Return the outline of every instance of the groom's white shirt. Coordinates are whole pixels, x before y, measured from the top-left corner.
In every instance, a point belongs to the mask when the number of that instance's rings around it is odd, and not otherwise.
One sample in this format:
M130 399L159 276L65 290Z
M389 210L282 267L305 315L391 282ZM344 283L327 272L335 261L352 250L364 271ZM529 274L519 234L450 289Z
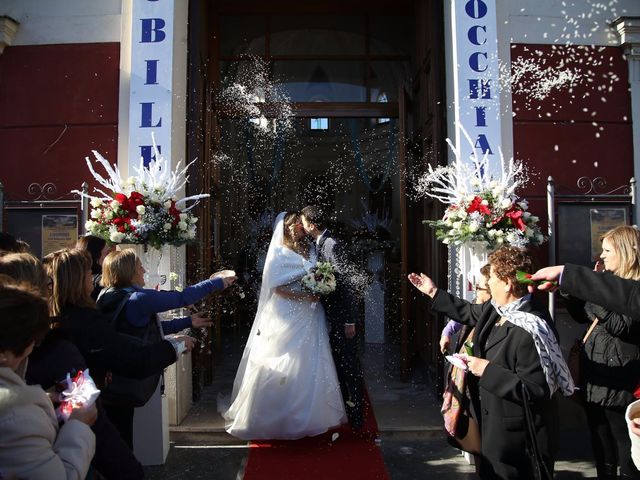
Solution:
M328 230L326 229L325 229L320 236L318 236L315 242L316 246L319 246L321 239L324 237Z

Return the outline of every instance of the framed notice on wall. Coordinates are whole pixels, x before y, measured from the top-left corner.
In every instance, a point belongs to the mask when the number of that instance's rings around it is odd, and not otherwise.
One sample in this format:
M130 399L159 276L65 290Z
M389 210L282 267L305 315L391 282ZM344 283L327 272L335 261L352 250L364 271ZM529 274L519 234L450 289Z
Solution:
M557 206L557 259L558 264L570 263L592 267L601 254L601 247L600 236L616 226L630 222L631 216L630 203L616 202L559 202Z
M591 260L596 261L600 256L602 250L600 237L608 231L617 226L627 224L627 209L623 208L590 208L590 226L591 248Z
M42 215L42 257L57 250L74 246L78 237L78 215Z

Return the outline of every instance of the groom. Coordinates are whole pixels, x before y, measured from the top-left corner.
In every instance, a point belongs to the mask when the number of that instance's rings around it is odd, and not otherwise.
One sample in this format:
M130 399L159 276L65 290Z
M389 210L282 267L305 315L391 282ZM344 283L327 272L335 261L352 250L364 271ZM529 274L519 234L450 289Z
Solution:
M346 406L346 410L352 429L359 430L363 423L363 375L358 352L358 342L356 333L356 321L358 317L357 306L357 300L354 296L351 289L341 274L347 275L341 269L345 264L342 244L336 241L326 227L325 219L320 209L315 206L307 206L301 210L301 219L305 231L314 241L318 262L324 261L329 262L334 266L337 286L334 292L322 298L322 303L325 308L326 316L330 329L329 335L332 352L342 393Z

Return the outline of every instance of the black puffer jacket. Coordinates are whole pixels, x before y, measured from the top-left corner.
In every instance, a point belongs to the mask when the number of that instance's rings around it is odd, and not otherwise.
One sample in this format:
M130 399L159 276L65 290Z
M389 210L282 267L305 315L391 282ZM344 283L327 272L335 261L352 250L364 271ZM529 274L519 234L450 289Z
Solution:
M634 400L633 392L640 381L640 320L612 312L600 306L571 297L567 301L567 308L573 319L580 323L590 323L596 317L600 319L585 343L581 360L582 388L587 402L609 407L625 407Z

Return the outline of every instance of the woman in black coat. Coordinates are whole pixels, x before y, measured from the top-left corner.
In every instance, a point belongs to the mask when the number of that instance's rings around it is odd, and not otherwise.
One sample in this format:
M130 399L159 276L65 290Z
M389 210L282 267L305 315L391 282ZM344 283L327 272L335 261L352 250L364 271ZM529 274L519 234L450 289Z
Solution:
M526 287L516 282L515 275L516 270L531 271L532 259L522 250L510 247L503 247L490 255L491 272L488 284L492 295L492 301L474 305L437 288L433 281L425 275L410 274L409 279L415 287L433 299L432 309L464 324L475 326L473 341L474 356L466 356L467 367L478 380L479 398L475 398L475 410L480 412L479 418L482 440L482 460L479 473L482 478L496 478L515 479L533 478L533 466L527 451L530 446L524 408L523 385L528 393L538 447L545 467L552 475L558 434L553 393L558 388L566 394L572 393L573 385L569 377L568 370L560 352L555 331L546 308L527 294Z
M567 308L572 317L579 323L591 323L595 321L595 326L587 338L582 351L581 372L581 392L585 401L585 407L599 479L617 479L617 469L619 464L622 477L640 478L640 474L633 465L630 454L630 440L626 431L624 415L627 405L635 400L633 393L640 383L640 321L612 311L598 305L569 296L567 300ZM603 250L601 256L606 272L623 278L640 279L640 232L633 227L624 225L612 229L601 238Z

